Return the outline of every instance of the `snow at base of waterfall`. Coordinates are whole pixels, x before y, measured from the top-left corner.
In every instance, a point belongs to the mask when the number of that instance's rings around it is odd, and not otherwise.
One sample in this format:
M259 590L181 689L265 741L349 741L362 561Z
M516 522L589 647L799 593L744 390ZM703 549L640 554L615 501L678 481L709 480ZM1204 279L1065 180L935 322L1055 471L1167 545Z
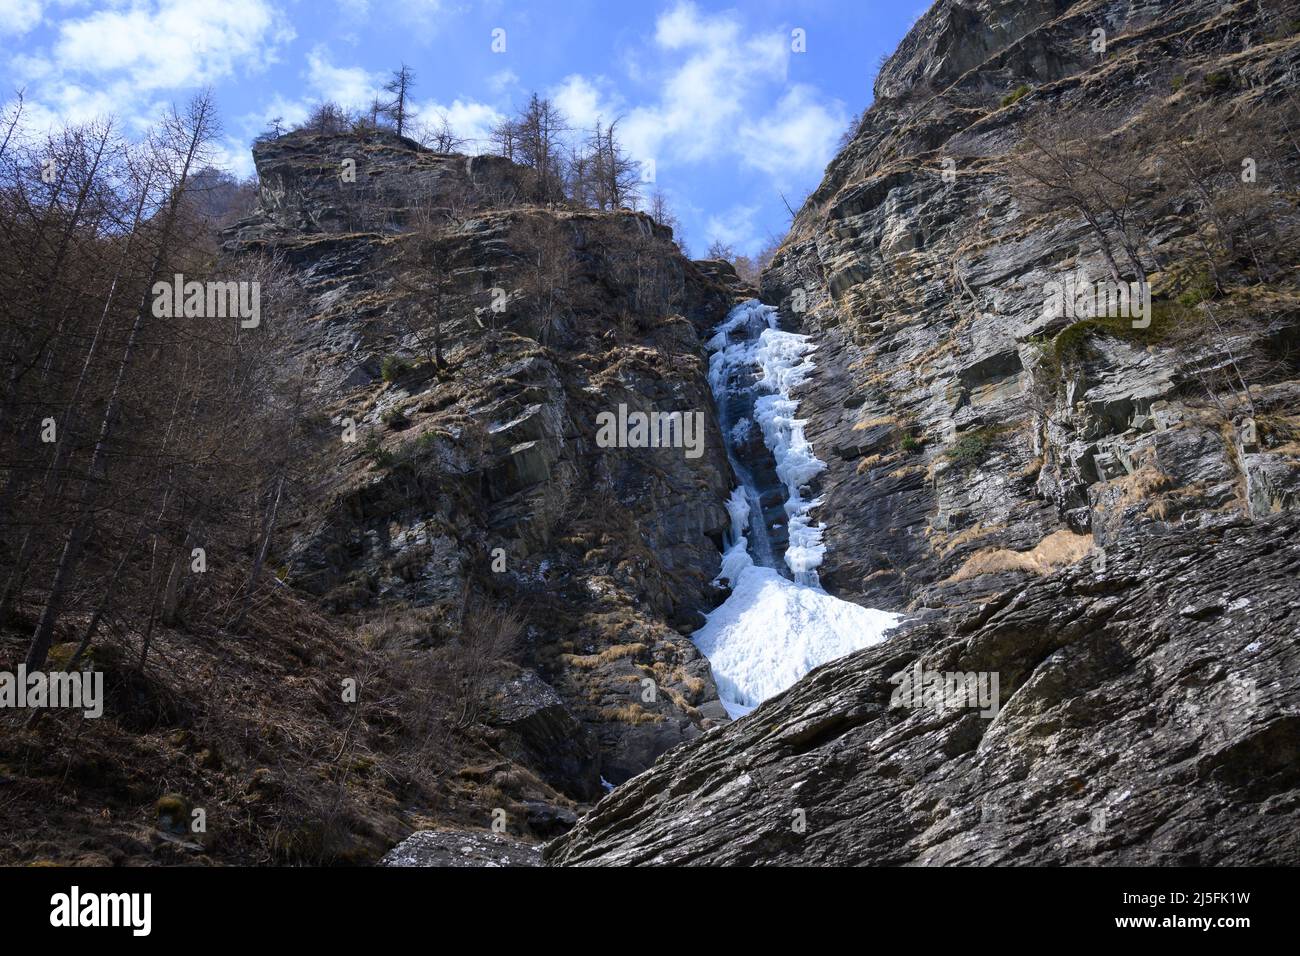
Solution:
M743 716L766 699L788 688L814 667L885 639L885 632L897 624L899 615L863 607L834 597L818 587L798 584L772 569L751 564L738 573L730 596L692 637L697 647L709 659L722 703L732 718Z

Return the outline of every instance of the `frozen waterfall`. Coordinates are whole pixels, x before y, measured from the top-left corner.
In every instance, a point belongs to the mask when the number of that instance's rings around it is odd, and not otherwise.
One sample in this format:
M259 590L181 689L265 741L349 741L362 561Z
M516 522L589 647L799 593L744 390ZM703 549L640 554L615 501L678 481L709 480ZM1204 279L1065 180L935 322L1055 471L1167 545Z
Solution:
M698 647L709 658L724 706L732 717L743 716L767 698L785 689L817 665L880 641L899 618L896 614L870 609L833 597L820 587L817 571L824 557L823 527L810 516L821 500L811 496L810 483L826 466L811 450L791 392L815 367L809 356L815 347L806 336L778 329L776 308L749 299L732 310L710 340L710 380L730 460L740 483L726 504L732 520L719 577L731 585L732 593L693 637Z

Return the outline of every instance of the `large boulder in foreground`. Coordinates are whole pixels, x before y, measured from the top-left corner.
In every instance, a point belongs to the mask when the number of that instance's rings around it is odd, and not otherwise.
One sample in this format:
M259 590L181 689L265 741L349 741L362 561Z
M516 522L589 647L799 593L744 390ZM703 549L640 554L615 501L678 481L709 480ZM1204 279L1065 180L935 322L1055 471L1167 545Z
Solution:
M546 782L577 800L591 801L601 795L600 756L593 734L569 712L558 693L531 670L521 669L504 682L490 703L487 724L498 732L497 746L506 755L539 773Z
M905 628L882 644L823 666L747 717L666 755L653 768L616 790L544 853L552 864L980 864L1231 865L1300 864L1300 520L1290 514L1256 525L1237 519L1164 537L1130 538L1107 548L1105 561L1091 560L994 597L975 611ZM890 679L919 665L924 673L975 673L998 678L1000 708L991 718L970 706L890 706L904 684Z

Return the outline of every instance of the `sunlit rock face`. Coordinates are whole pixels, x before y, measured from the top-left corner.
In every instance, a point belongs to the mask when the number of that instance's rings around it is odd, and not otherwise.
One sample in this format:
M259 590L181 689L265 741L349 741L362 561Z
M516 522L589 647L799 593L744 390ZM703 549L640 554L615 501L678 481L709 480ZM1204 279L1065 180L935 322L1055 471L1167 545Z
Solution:
M926 13L878 74L875 104L805 204L763 281L763 300L777 304L815 344L818 370L797 393L809 440L827 464L818 518L826 525L822 582L831 592L877 607L947 607L981 599L1016 578L997 573L949 581L974 556L1001 549L1027 553L1064 527L1105 546L1128 534L1159 534L1237 514L1260 516L1298 507L1300 457L1279 432L1268 447L1242 440L1247 418L1289 419L1296 389L1294 281L1264 296L1230 303L1244 316L1229 335L1214 330L1141 342L1093 335L1078 360L1055 368L1042 357L1072 319L1044 315L1044 288L1062 275L1101 277L1109 272L1093 231L1080 214L1034 212L1014 178L1007 154L1049 112L1065 135L1087 123L1131 130L1154 160L1170 116L1209 106L1233 107L1264 117L1284 103L1287 76L1300 59L1296 43L1275 21L1211 1L1071 3L1067 0L942 0ZM1185 184L1156 187L1154 167L1138 181L1132 216L1148 224L1151 250L1145 257L1157 309L1172 307L1197 256L1197 205ZM1251 403L1230 381L1236 360L1250 365ZM1294 158L1281 157L1278 182L1294 176ZM1098 29L1108 38L1104 57L1093 51ZM1272 142L1267 128L1250 136Z
M1294 865L1300 861L1297 755L1300 750L1300 721L1294 711L1300 663L1295 579L1300 566L1300 520L1288 514L1257 525L1244 519L1179 535L1134 537L1113 549L1106 573L1098 575L1087 563L1004 594L978 610L899 630L880 644L826 665L730 727L665 757L653 770L618 789L545 851L549 863L567 865ZM940 707L899 691L917 670L924 675L997 674L1000 705L992 715L972 697Z

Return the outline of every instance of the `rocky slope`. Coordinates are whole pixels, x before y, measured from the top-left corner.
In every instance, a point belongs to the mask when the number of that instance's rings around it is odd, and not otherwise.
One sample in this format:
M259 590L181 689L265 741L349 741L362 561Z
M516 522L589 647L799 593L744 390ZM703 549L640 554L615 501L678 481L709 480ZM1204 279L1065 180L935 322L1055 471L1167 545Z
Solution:
M1101 574L1085 564L1006 593L974 612L911 628L874 647L822 667L742 721L675 752L607 798L573 830L547 847L548 862L563 864L1295 864L1300 862L1300 653L1296 582L1300 567L1300 521L1290 516L1253 525L1243 520L1177 535L1125 539ZM991 720L970 707L890 707L899 683L890 678L919 664L924 671L999 673L1002 708Z
M801 210L763 280L764 299L781 305L787 324L815 338L817 371L798 395L808 437L828 466L818 486L828 552L820 577L831 593L869 606L909 611L909 622L883 644L820 668L749 716L673 753L609 797L545 853L554 864L685 863L1297 863L1297 621L1300 467L1295 250L1299 126L1289 86L1300 57L1300 20L1288 4L1103 0L939 0L916 24L876 79L876 102ZM1110 279L1151 282L1150 323L1047 313L1044 294L1052 281ZM912 674L996 681L994 714L964 699L890 707ZM1247 183L1247 159L1268 173Z

